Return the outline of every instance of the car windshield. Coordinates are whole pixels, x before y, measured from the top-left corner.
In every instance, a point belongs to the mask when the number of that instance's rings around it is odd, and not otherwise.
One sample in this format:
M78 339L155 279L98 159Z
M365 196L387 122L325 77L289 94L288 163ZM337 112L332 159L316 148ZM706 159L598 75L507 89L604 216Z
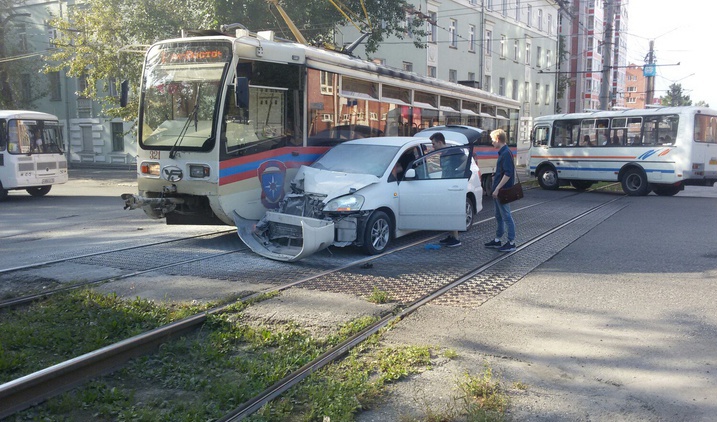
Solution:
M369 174L381 177L385 172L391 162L399 151L399 147L393 146L358 144L340 144L330 150L312 165L314 168L339 172L358 174Z

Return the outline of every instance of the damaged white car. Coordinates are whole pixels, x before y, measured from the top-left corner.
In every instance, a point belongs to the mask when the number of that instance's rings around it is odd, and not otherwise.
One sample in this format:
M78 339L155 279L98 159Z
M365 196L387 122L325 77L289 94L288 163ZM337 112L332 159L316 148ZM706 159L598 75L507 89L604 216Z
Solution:
M310 166L302 166L291 183L291 191L281 203L278 211L269 211L259 222L244 220L235 215L239 236L256 253L269 258L282 261L296 261L332 245L339 247L353 245L360 247L370 255L382 253L388 248L392 240L416 230L467 230L472 223L476 212L480 210L482 193L479 170L473 159L470 145L449 144L446 148L433 151L429 140L425 138L397 137L381 137L349 141L332 148Z

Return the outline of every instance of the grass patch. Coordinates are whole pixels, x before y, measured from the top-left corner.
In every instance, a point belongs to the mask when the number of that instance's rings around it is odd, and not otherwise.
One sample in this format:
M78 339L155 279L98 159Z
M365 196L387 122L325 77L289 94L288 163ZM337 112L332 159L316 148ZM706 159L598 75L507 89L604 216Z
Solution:
M55 295L48 299L21 309L10 310L0 313L0 382L7 382L57 363L89 352L200 311L197 306L166 307L139 298L128 301L122 299L115 295L104 295L88 290L82 290Z
M243 325L235 314L211 315L201 331L163 345L156 354L139 358L120 371L50 400L45 404L21 413L19 420L66 420L203 421L216 419L343 340L353 335L375 321L372 317L361 318L341 326L334 335L321 339L312 338L307 331L296 325L286 324L268 327ZM309 379L265 407L251 419L260 421L321 420L326 416L335 421L351 420L356 412L371 403L379 397L385 385L427 368L430 364L430 354L427 348L410 347L394 349L379 349L377 335L351 351L346 358L311 375Z
M509 397L504 391L500 382L494 379L493 370L489 367L485 367L483 373L477 376L467 374L459 383L459 388L462 393L461 397L468 420L475 421L503 421L505 412L509 404Z
M372 303L380 304L384 304L393 301L388 292L380 290L374 285L372 293L368 296L367 300Z

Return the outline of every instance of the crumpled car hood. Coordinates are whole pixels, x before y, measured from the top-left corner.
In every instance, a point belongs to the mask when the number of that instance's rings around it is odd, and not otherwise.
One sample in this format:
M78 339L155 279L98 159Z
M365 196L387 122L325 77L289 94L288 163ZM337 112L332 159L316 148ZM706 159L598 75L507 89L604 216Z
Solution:
M360 174L329 171L306 166L302 166L293 180L297 182L297 186L302 187L305 193L310 194L326 195L324 202L327 202L337 197L351 193L352 191L357 191L365 187L379 182L379 178L370 174Z

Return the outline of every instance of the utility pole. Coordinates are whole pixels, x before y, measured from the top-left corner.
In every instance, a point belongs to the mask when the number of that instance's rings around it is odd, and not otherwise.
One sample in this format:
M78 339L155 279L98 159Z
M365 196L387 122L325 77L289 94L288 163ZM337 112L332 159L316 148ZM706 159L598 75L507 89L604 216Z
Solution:
M649 106L652 105L654 98L655 81L654 80L655 72L654 59L655 61L654 52L654 40L649 40L649 51L646 58L646 66L643 72L644 76L646 76L646 95L645 106Z
M605 24L603 42L603 60L602 79L600 93L600 110L607 110L610 103L610 91L612 69L613 41L614 1L616 0L605 0Z

